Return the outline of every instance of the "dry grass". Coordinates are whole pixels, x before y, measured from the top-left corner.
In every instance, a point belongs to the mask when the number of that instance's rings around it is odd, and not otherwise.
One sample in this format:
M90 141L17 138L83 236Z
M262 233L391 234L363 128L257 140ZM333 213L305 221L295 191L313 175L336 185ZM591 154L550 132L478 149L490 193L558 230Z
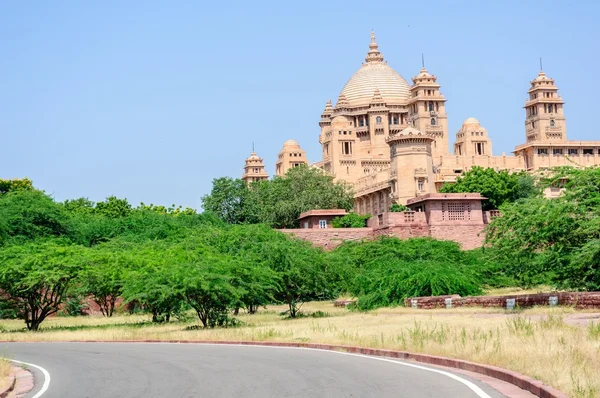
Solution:
M7 386L9 373L11 368L11 364L7 359L0 357L0 391L1 391Z
M570 397L595 397L600 395L600 323L577 326L567 324L564 320L576 312L570 308L533 308L511 313L501 309L482 309L466 308L430 310L419 310L408 308L388 308L366 313L354 313L342 308L336 308L330 303L309 303L302 309L308 312L325 311L330 315L324 318L281 319L278 314L284 307L271 307L255 315L239 315L245 325L240 328L204 330L188 330L198 322L181 322L162 325L147 324L148 316L117 316L111 319L96 317L54 318L44 322L44 331L37 333L17 331L23 327L22 321L0 321L0 340L21 341L57 341L90 339L111 340L133 340L150 339L173 340L231 340L317 342L403 350L460 358L507 368L532 376L566 392Z
M486 290L485 295L488 296L497 296L515 294L527 294L550 293L557 291L550 286L544 285L540 285L528 289L524 289L517 287L511 287L490 289Z

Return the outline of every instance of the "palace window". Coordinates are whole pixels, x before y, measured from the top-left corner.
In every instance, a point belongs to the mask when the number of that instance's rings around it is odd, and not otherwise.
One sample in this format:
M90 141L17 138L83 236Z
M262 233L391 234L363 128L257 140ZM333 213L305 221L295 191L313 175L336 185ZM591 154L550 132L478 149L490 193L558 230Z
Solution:
M359 121L359 126L362 127L364 126L364 120L361 118Z
M342 145L342 154L347 155L351 155L352 153L352 143L347 141L341 143Z
M555 127L555 120L550 120L550 127Z
M377 124L381 124L382 122L382 118L379 116L376 117L376 122Z
M327 221L325 220L319 220L319 227L320 229L324 229L327 228Z
M430 101L428 104L428 107L429 111L433 111L434 109L434 103Z
M568 154L571 155L577 155L578 153L578 149L574 148L569 148L568 150Z
M563 149L561 148L554 148L553 151L553 155L563 155Z
M394 125L398 124L398 118L396 117L393 118L393 123Z
M583 149L583 155L593 155L593 149L589 148L590 149Z
M538 148L537 153L539 155L548 155L548 149L546 148Z
M435 118L431 118L431 125L434 126L436 125L436 120Z
M484 153L484 144L482 143L475 143L475 151L477 155L483 155Z
M418 189L419 191L423 191L424 187L424 180L421 178L419 178L417 183L418 185Z

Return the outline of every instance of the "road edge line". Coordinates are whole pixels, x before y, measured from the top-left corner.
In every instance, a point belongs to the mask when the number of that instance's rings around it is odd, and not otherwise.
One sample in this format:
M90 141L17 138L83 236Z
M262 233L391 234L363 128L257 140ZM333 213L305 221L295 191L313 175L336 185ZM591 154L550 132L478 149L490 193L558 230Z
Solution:
M41 371L44 376L44 382L41 389L32 397L30 398L38 398L42 396L48 389L50 384L51 378L49 372L41 366L26 362L17 360L11 359L11 362L13 362L28 366L35 368L40 371Z

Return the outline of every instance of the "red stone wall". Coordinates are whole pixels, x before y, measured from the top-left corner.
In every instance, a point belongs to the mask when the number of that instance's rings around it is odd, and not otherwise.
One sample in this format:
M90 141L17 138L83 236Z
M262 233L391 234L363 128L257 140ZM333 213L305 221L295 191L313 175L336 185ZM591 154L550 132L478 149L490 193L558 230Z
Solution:
M447 296L423 297L409 298L404 300L404 305L411 308L413 300L416 300L417 308L425 309L440 308L446 308L446 298L452 298L452 307L495 307L506 308L507 304L507 299L515 299L515 307L547 306L550 305L550 297L558 297L558 305L572 306L578 309L595 308L600 308L600 292L558 292L556 293L548 293L525 295L485 296L466 297L462 299L459 295Z
M434 225L430 226L430 236L435 239L442 240L450 240L460 243L462 250L471 250L483 246L485 240L484 225L472 225L450 224L448 225Z
M284 233L292 234L301 239L312 242L316 246L322 247L327 250L330 250L335 248L345 241L353 241L371 238L373 236L373 232L372 228L328 228L324 229L281 229L280 231Z

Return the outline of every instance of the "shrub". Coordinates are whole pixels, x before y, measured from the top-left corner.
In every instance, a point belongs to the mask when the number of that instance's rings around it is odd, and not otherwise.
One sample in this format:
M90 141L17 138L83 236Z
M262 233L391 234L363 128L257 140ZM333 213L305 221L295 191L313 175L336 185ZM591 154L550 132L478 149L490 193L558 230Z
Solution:
M366 226L366 221L372 216L368 215L359 215L355 213L350 213L341 217L337 217L332 220L332 226L335 228L361 228Z
M408 208L404 205L395 203L393 204L392 204L390 208L390 212L403 212L408 210Z

